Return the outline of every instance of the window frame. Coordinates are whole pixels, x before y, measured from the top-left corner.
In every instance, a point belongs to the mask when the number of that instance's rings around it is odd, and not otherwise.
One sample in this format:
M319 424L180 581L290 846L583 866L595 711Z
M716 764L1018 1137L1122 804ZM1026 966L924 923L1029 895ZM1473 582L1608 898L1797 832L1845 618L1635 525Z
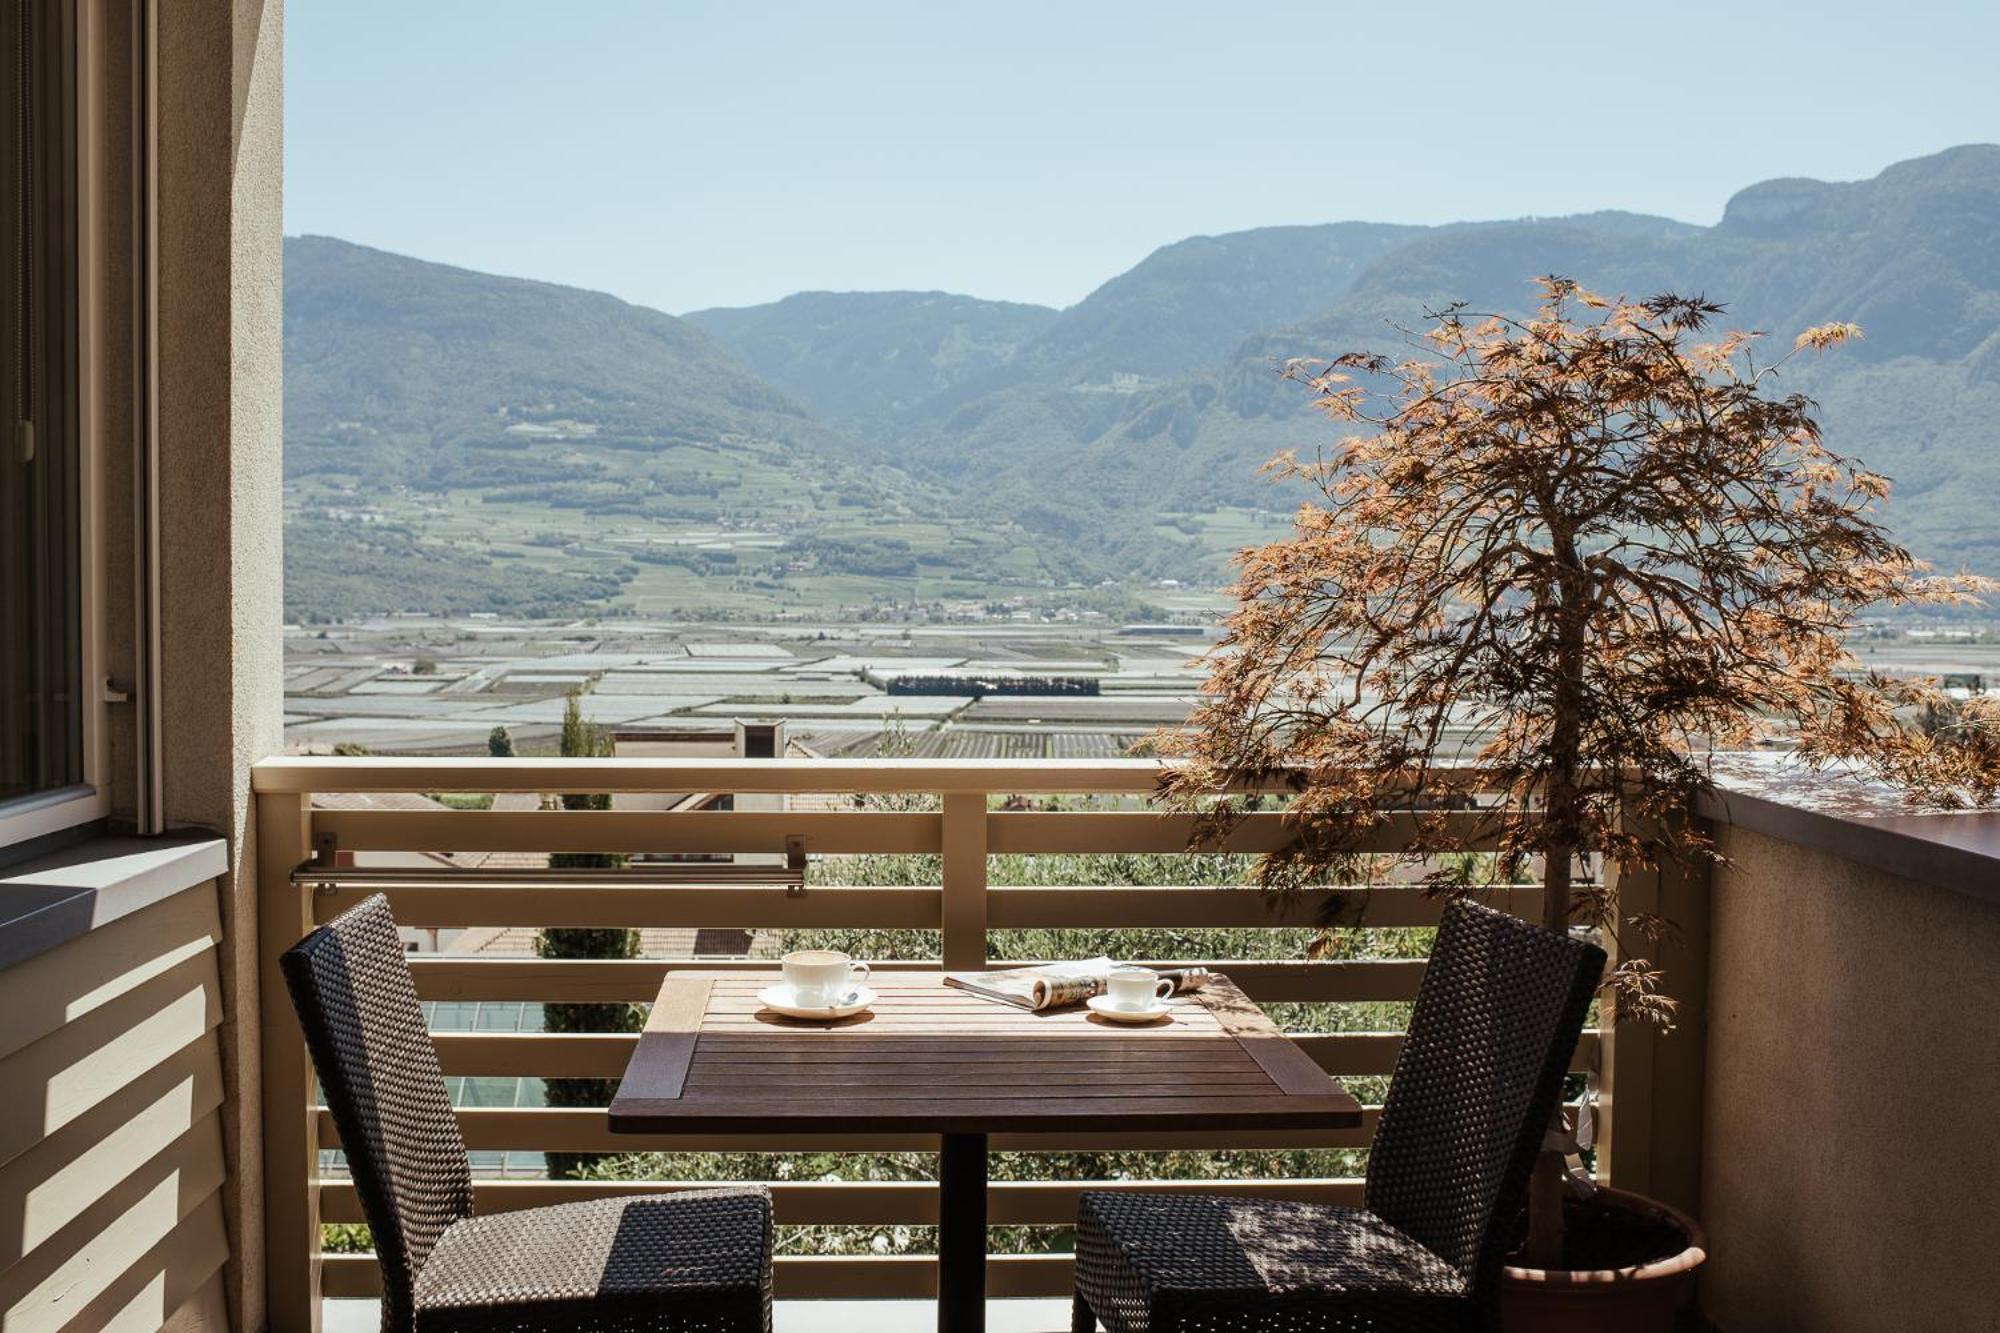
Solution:
M78 636L77 719L81 728L82 774L78 783L0 802L0 857L12 846L106 820L111 813L104 634L105 574L102 492L103 392L108 385L102 335L102 266L95 224L100 202L92 189L100 170L102 89L97 80L102 37L91 19L96 7L55 0L63 22L67 87L51 104L64 121L59 130L69 141L65 242L70 263L64 299L73 375L67 388L65 447L74 447L76 475L76 632Z

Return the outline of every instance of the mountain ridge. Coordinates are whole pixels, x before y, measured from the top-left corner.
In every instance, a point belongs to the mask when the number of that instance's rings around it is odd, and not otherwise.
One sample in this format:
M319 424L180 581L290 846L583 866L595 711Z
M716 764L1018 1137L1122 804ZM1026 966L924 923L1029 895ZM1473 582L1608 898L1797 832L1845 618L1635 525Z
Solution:
M683 318L733 348L747 364L779 383L797 384L831 422L861 433L897 428L898 418L916 403L1005 364L1022 344L1059 315L1051 308L1020 303L990 301L944 292L800 292L766 305L693 311Z
M1032 546L1044 579L1217 578L1216 549L1188 537L1219 507L1280 514L1296 500L1257 478L1271 454L1329 438L1310 415L1310 395L1276 373L1286 358L1394 348L1397 331L1452 300L1518 312L1530 302L1533 276L1558 271L1606 294L1701 293L1729 304L1728 324L1767 330L1778 349L1801 327L1840 318L1864 325L1862 343L1787 371L1787 383L1820 399L1830 441L1900 481L1888 521L1922 556L2000 573L2000 541L1979 518L2000 502L2000 459L1990 422L2000 419L2000 145L1963 145L1845 183L1786 178L1746 185L1711 226L1616 211L1423 227L1361 222L1258 228L1164 245L1065 310L937 292L805 292L765 305L667 315L596 293L432 265L319 237L287 240L287 470L295 479L331 474L378 486L492 486L496 464L550 505L607 506L743 526L777 513L811 532L838 516L843 550L910 521Z
M983 426L980 403L962 408L963 453L978 460L988 490L1114 497L1102 521L1116 522L1119 509L1291 503L1256 477L1260 464L1284 448L1308 449L1331 436L1308 422L1310 396L1277 376L1285 360L1358 350L1398 351L1396 328L1420 325L1425 310L1463 299L1482 309L1525 310L1535 275L1557 271L1605 293L1641 296L1664 290L1703 292L1730 305L1729 325L1768 330L1778 349L1805 326L1836 319L1859 321L1868 335L1850 350L1791 370L1791 383L1822 396L1830 440L1885 471L1912 474L1903 495L1936 497L1929 475L1948 471L1988 503L2000 501L2000 465L1985 467L1991 431L1978 423L2000 405L1987 396L2000 362L2000 147L1972 146L1891 167L1870 181L1843 183L1818 203L1818 226L1795 220L1781 239L1742 235L1740 220L1762 186L1738 193L1735 226L1648 228L1605 224L1602 215L1430 228L1375 260L1328 309L1312 318L1249 335L1222 363L1131 395L1111 419L1068 416L1045 402L1041 420L1070 425L1066 437L1047 430L1035 447L1004 448ZM1972 504L1925 501L1888 508L1889 522L1930 556L2000 570L2000 549L1962 521Z
M566 420L564 413L584 406L605 414L598 431L609 425L630 437L668 439L690 431L751 430L848 458L865 452L820 421L809 408L750 372L730 350L689 323L608 294L437 264L326 237L296 237L285 240L287 466L317 466L322 449L376 448L384 437L441 448L493 442L513 428ZM596 334L587 340L573 335L585 326ZM337 433L324 430L329 419L343 424Z

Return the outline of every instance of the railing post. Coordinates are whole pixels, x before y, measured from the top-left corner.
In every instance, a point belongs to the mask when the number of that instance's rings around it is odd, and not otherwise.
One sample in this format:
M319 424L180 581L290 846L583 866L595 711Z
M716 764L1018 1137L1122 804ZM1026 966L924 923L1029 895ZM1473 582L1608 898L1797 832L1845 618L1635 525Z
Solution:
M255 796L258 878L258 931L263 1161L263 1217L266 1271L266 1305L271 1333L318 1333L320 1326L320 1239L317 1136L311 1102L312 1077L303 1039L278 968L278 956L312 928L311 889L293 884L291 873L310 853L310 796L296 793L265 793Z
M1664 1033L1643 1023L1618 1024L1612 1004L1602 1006L1599 1173L1614 1187L1648 1195L1695 1215L1699 1206L1707 1014L1706 1007L1710 874L1705 866L1668 863L1624 874L1607 866L1627 956L1642 956L1664 974L1663 989L1680 1003L1673 1030ZM1662 916L1676 927L1672 936L1655 947L1623 924L1641 913Z
M962 793L943 796L941 849L942 855L941 957L946 970L978 969L986 966L988 814L986 793Z

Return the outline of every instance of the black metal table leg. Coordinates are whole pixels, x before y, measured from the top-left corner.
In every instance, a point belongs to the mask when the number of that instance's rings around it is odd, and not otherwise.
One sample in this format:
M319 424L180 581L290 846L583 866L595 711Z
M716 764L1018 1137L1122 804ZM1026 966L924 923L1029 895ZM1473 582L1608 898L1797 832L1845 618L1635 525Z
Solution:
M941 1333L983 1333L985 1326L985 1265L987 1202L987 1136L983 1134L944 1134L941 1141L938 1288L938 1327Z

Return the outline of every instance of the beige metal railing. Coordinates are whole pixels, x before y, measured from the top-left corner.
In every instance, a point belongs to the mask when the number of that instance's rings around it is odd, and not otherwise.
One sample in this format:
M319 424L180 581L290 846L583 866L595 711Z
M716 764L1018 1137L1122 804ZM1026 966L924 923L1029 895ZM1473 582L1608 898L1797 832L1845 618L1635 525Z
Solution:
M373 1257L319 1254L321 1222L362 1220L354 1189L342 1179L318 1180L318 1150L338 1144L328 1117L312 1105L310 1071L274 962L306 930L379 888L409 927L570 926L936 929L940 958L877 966L970 968L987 963L987 931L1021 928L1267 928L1318 922L1323 896L1272 907L1258 893L1230 887L1020 887L988 884L989 854L1186 852L1190 821L1137 808L1022 812L991 808L1004 795L1085 795L1142 801L1156 790L1162 768L1151 761L532 760L281 759L254 769L260 890L266 1234L273 1327L311 1328L320 1296L370 1295L379 1280ZM783 852L799 836L810 852L939 855L940 884L921 887L805 887L724 882L705 887L632 872L496 874L441 867L431 875L341 875L346 852ZM936 796L937 810L734 812L313 810L312 793L440 791L699 792ZM413 956L418 994L432 1000L647 1001L675 968L769 967L752 961L571 960ZM469 1148L572 1152L934 1149L925 1137L614 1137L600 1109L462 1109L458 1115ZM635 1036L451 1033L436 1038L447 1075L617 1077ZM1422 961L1159 960L1221 968L1258 1002L1408 1001L1416 993ZM774 1182L780 1225L923 1225L936 1221L933 1183ZM928 1296L935 1268L929 1257L782 1257L777 1291L784 1298ZM1376 1108L1357 1131L995 1137L995 1150L1365 1147ZM991 1224L1064 1225L1073 1219L1077 1192L1104 1183L1053 1180L994 1184ZM485 1211L677 1187L673 1182L480 1181L476 1206ZM1301 1034L1299 1043L1335 1076L1385 1075L1394 1065L1400 1032ZM1601 1110L1599 1173L1644 1188L1652 1159L1650 1114L1633 1112L1612 1130L1609 1096ZM1358 1179L1116 1182L1111 1189L1226 1191L1346 1203L1359 1201ZM1069 1290L1066 1255L994 1256L988 1283L993 1296L1060 1294ZM1368 927L1419 927L1436 921L1439 905L1411 886L1385 886L1361 898ZM1225 850L1268 850L1288 836L1278 813L1249 815ZM1626 1033L1618 1055L1635 1069L1626 1100L1650 1100L1650 1038ZM1613 1041L1609 1033L1587 1035L1577 1059L1611 1086ZM1527 916L1539 912L1538 888L1501 889L1492 901ZM1627 883L1629 895L1659 897L1657 883ZM1385 850L1407 832L1392 825L1379 834Z

